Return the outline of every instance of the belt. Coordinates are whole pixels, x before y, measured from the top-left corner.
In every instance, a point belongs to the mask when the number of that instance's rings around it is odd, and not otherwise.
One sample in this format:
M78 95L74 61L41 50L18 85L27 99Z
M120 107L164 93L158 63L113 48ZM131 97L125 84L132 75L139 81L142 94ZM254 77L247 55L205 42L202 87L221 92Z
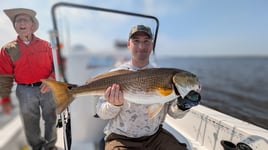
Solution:
M18 85L31 86L32 87L39 86L43 83L41 82L34 82L36 83L26 84L20 84Z

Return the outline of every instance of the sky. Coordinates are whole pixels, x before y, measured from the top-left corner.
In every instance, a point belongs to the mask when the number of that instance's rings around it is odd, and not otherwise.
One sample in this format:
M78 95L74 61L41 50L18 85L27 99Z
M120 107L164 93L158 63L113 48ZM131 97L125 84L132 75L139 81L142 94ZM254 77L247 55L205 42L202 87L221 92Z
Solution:
M156 55L181 56L268 56L268 0L106 0L76 0L75 3L92 6L119 10L155 16L159 19L160 23L156 45ZM51 14L51 9L52 5L60 1L57 0L49 0L45 1L37 0L9 0L4 2L0 1L0 45L2 46L16 37L16 33L8 17L3 13L3 9L21 7L33 9L37 12L37 16L40 25L38 30L35 34L39 37L49 41L49 36L48 32L53 29ZM83 32L83 28L75 28L77 34ZM112 26L112 24L104 24L103 26L108 25L105 27ZM101 42L93 42L96 44L103 45ZM66 0L64 1L73 3L73 0ZM79 20L79 14L75 19ZM116 20L116 18L110 18L110 20ZM127 39L127 32L124 37ZM126 29L131 28L127 26Z

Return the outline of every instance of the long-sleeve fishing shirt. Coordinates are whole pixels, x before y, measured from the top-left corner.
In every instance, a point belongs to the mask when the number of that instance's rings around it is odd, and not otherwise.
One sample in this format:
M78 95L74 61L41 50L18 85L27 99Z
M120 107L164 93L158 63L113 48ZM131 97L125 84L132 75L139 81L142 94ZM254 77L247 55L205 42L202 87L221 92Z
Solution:
M159 127L164 121L167 114L168 114L174 118L182 118L188 111L184 111L180 110L177 106L177 100L175 100L165 103L161 111L154 117L150 119L148 116L147 109L151 104L138 104L130 102L125 100L123 106L115 106L106 101L102 96L97 103L96 108L98 116L102 119L109 119L108 123L104 129L104 133L106 134L106 138L109 134L114 133L133 138L138 138L144 136L148 136L152 135L157 131ZM140 69L134 66L129 63L126 63L111 71L126 69L124 70L131 70L136 71ZM149 64L149 65L144 68L152 68L153 66Z
M10 81L14 82L10 78L14 79L16 83L21 84L29 84L37 82L40 82L40 79L51 77L55 78L53 62L52 51L50 43L37 37L33 35L33 39L29 43L25 43L17 37L17 39L7 44L1 48L0 57L0 83L3 83L1 88L7 91L1 91L0 93L8 93L0 95L0 96L4 97L9 95L11 92L7 90L12 87L8 87L6 82L10 80Z

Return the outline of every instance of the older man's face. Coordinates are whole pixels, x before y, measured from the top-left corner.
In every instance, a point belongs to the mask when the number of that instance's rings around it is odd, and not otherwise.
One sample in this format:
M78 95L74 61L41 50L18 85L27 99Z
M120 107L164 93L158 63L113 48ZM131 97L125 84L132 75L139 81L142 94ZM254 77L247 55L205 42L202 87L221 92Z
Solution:
M20 37L26 37L31 35L34 31L34 27L35 25L32 19L29 15L23 14L21 14L17 16L16 17L14 21L15 29L17 33L18 33Z

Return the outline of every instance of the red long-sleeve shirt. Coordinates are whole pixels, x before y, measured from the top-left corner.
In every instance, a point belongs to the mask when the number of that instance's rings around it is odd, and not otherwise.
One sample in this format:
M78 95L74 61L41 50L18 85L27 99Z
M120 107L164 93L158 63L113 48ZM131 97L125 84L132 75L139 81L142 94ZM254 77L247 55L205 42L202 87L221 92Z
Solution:
M29 84L37 82L40 82L41 79L45 79L51 77L55 78L54 68L53 63L53 59L51 46L48 42L37 37L33 35L33 39L31 41L28 45L18 38L15 40L9 43L13 44L14 42L18 44L19 49L20 53L19 57L14 60L13 61L9 54L5 51L5 46L1 48L0 55L0 75L13 75L14 77L15 82L19 84ZM4 103L10 101L10 97L3 97L0 103Z
M27 45L21 40L18 38L14 41L18 43L20 51L20 57L15 61L13 63L10 57L3 48L1 49L0 56L0 74L10 75L14 75L15 82L19 84L28 84L36 82L40 82L40 79L44 79L50 77L50 76L54 78L55 78L53 62L52 51L50 44L48 42L41 39L35 36L33 36L33 38L29 44Z

